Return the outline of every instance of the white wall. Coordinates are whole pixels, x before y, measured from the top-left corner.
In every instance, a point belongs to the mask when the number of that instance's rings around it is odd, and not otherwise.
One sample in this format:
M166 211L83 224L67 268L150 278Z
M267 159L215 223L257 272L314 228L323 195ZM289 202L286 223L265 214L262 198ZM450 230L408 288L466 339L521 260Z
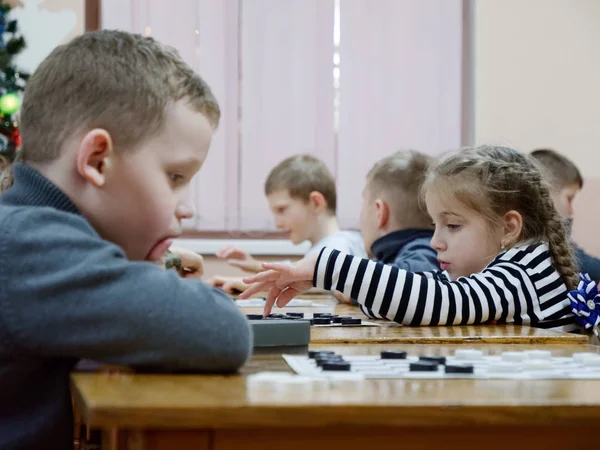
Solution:
M496 143L512 145L527 152L537 147L549 146L565 154L577 164L585 177L584 189L576 204L574 235L580 245L600 255L600 240L595 232L600 228L600 215L596 213L600 191L600 0L477 0L472 3L474 8L475 130L475 143Z
M33 72L39 63L57 46L82 33L85 28L85 0L21 0L22 7L15 7L11 12L11 18L17 19L20 30L26 40L27 48L16 57L16 65L22 70Z
M600 161L600 0L476 0L475 4L475 133L477 142L495 142L508 143L525 150L541 146L551 146L565 153L579 165L586 176L595 176Z

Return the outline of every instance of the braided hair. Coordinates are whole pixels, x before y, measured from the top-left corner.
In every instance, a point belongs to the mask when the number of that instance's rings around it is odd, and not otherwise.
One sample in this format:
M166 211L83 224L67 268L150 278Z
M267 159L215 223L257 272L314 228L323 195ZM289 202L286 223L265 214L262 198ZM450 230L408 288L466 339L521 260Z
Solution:
M448 185L453 197L482 216L492 225L499 225L504 215L509 211L514 210L521 214L523 221L521 233L517 242L508 243L510 247L529 241L545 241L548 245L550 254L555 267L568 289L576 289L579 280L565 227L554 205L547 185L540 170L531 157L511 148L495 146L481 146L474 148L468 148L449 157L430 169L424 186L425 190L434 183L443 182Z

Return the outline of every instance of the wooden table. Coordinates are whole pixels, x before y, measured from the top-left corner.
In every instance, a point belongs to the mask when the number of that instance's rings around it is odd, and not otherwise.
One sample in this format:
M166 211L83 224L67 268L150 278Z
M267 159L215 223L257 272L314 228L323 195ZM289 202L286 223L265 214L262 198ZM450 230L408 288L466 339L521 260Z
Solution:
M595 430L600 422L600 381L535 380L531 381L489 380L367 380L363 388L356 391L336 389L309 394L248 391L244 375L222 376L102 374L72 374L72 390L75 402L86 424L104 431L104 450L221 449L262 449L280 448L291 450L390 448L423 449L427 448L504 450L531 449L580 449L586 443L594 447ZM266 370L287 370L283 359L272 355L259 355L244 368L244 373ZM453 345L413 345L402 347L412 354L450 354L459 346ZM384 347L380 345L328 347L342 354L360 354L377 353ZM557 345L543 347L553 350L556 355L568 355L580 351L599 351L594 347ZM479 347L487 353L535 348L540 346L488 345Z
M339 303L335 299L318 297L313 300L326 306L319 307L274 308L272 313L301 312L310 316L316 312L328 312L344 316L357 317L378 323L380 327L311 327L311 344L363 344L367 343L408 344L428 343L435 344L450 344L460 342L464 343L493 344L587 344L589 340L586 336L518 325L494 325L472 326L442 327L405 327L390 321L372 320L365 317L358 307ZM250 307L245 307L241 310L246 314L262 314L262 308Z

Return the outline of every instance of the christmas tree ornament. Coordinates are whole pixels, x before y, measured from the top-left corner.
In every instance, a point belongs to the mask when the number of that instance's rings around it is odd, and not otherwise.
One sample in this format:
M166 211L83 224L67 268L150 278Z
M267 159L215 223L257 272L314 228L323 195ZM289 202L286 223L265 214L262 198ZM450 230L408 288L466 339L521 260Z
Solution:
M20 94L23 90L30 75L18 69L14 64L15 56L25 48L25 40L19 32L17 21L10 18L10 12L13 7L24 7L20 1L14 1L0 0L0 137L0 155L4 161L12 162L16 156L18 149L21 144L21 136L18 129L18 123L13 115L17 113L20 105Z
M20 105L20 101L18 96L13 93L6 93L0 97L0 112L4 115L11 115L17 112Z

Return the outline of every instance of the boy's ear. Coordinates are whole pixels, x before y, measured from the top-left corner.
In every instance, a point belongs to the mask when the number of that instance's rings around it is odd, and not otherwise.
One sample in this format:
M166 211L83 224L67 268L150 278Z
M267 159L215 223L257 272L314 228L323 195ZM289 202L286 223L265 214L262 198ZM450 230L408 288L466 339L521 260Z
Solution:
M93 129L85 134L77 150L77 156L76 160L78 173L88 182L97 187L103 186L106 180L106 176L111 167L111 162L114 155L114 148L111 136L105 129Z
M309 197L309 201L315 210L316 211L320 213L325 211L327 208L327 202L323 194L317 191L314 191L310 193Z
M504 235L503 240L506 245L513 245L519 241L521 234L523 226L523 219L520 213L514 210L512 210L507 212L504 216Z
M390 215L389 205L384 200L380 199L376 199L375 203L377 214L377 228L380 229L386 227L389 221Z

